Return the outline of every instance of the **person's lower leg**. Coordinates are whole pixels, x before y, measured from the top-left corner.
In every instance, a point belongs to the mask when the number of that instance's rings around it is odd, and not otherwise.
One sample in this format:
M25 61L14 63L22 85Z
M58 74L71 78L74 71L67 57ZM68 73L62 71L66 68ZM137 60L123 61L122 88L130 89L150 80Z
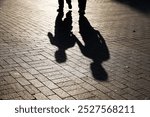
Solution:
M64 5L64 0L58 0L59 7L57 11L59 11L57 12L63 11Z
M68 8L71 9L72 9L71 0L66 0L67 4L68 4Z

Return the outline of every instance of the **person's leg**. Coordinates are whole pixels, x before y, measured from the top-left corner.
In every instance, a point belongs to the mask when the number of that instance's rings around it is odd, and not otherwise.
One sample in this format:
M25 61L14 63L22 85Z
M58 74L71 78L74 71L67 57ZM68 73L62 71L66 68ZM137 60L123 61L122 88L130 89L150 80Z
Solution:
M66 0L66 1L68 5L69 9L72 9L71 0Z
M85 14L86 4L87 0L78 0L79 11L80 12L78 13Z
M58 0L59 7L57 11L60 12L62 12L64 7L64 0Z

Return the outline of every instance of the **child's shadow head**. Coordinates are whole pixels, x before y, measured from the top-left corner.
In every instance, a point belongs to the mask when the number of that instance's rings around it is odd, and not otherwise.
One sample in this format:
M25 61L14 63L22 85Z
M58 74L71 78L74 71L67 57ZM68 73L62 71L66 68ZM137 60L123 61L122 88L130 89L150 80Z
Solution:
M61 63L66 62L67 57L64 49L58 49L55 53L55 58L58 63Z

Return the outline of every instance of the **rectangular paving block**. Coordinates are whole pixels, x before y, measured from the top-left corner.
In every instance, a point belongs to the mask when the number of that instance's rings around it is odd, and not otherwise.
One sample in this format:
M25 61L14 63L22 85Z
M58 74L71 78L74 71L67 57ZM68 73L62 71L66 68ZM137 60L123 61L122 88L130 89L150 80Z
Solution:
M22 98L26 100L31 100L36 98L32 96L29 92L25 91L20 91L22 92L18 92L18 93Z
M48 98L44 95L42 93L38 93L33 96L38 100L48 100Z
M36 94L40 92L36 87L30 84L31 85L27 85L23 87L31 94Z
M6 76L4 77L3 77L6 82L10 84L18 82L11 76Z
M66 92L60 88L56 89L54 89L53 92L55 92L59 97L64 98L71 96Z
M15 78L17 78L22 77L20 73L17 71L12 71L8 73L12 74L10 75L13 76Z
M24 89L19 83L15 83L10 85L16 92L21 91L25 90Z
M57 95L52 95L47 97L50 99L51 100L63 100Z
M82 88L79 89L68 91L68 95L69 94L72 96L79 94L86 93L84 92L88 92L88 91Z
M45 87L40 87L38 88L44 95L49 96L54 94L54 92L48 88L44 86Z
M35 79L31 80L28 81L30 82L36 87L40 87L44 86L39 80Z
M22 73L22 77L23 76L28 80L35 79L35 77L29 73Z
M18 78L16 79L21 85L25 86L23 85L29 85L31 83L29 81L24 78Z
M49 80L45 77L45 76L41 74L36 74L38 75L34 75L38 80L42 82L47 81Z
M46 81L42 83L44 84L44 85L51 89L54 89L59 87L52 82L50 81Z

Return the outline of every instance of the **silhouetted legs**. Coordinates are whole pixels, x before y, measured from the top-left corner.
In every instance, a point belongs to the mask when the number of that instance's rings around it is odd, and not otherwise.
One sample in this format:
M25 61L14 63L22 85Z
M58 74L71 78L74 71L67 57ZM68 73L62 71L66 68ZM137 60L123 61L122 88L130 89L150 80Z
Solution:
M79 12L79 14L83 15L84 13L85 15L86 4L87 0L78 0Z
M68 4L68 8L71 9L72 9L71 0L66 0L67 4Z
M57 11L59 12L63 12L64 4L64 0L58 0L59 8ZM68 4L68 8L71 9L72 8L71 1L72 0L66 0L67 4Z

